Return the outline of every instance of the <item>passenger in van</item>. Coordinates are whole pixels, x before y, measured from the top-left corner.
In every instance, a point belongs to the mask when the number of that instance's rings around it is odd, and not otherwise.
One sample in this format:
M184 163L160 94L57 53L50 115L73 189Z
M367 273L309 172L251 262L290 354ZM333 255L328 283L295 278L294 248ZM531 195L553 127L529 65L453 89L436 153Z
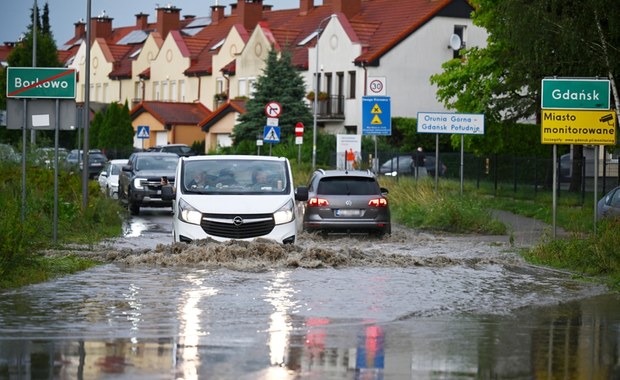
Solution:
M252 189L256 190L260 190L265 187L271 187L271 186L268 181L268 174L265 170L261 169L257 169L253 171L252 176Z
M219 173L217 181L217 185L220 186L228 186L237 184L237 182L235 179L234 173L229 169L221 169Z

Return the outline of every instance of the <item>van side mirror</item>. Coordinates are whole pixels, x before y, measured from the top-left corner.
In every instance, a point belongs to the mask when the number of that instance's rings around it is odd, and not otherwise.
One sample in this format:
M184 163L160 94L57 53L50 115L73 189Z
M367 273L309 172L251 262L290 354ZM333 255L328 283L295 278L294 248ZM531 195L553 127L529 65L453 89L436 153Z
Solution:
M295 189L295 200L300 201L307 201L308 199L308 188L305 186L300 186Z
M170 200L174 200L176 195L174 189L172 185L163 185L161 189L161 196L162 200L168 201Z

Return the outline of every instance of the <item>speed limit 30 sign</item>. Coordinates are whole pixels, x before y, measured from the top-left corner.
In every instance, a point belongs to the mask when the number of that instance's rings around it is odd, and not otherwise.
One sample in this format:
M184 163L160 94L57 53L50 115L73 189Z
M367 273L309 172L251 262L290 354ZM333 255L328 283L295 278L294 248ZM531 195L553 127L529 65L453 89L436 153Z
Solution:
M369 77L367 83L367 94L370 96L386 96L386 77Z

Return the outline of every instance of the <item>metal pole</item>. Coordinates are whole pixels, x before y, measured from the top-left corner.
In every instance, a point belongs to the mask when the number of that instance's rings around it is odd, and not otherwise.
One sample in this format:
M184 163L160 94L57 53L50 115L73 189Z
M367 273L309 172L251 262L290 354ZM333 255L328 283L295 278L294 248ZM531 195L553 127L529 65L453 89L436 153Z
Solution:
M552 236L554 240L556 237L556 225L557 203L557 187L558 189L557 176L557 146L555 143L553 146L553 181L552 190L553 194L552 199Z
M598 218L597 211L598 186L599 166L599 146L595 144L594 149L595 149L594 154L594 180L593 187L594 185L593 192L594 199L593 212L594 218L593 229L595 236L597 232L597 222Z
M23 102L23 113L22 148L22 198L21 217L21 221L24 222L25 220L26 198L26 172L27 138L28 120L27 115L27 111L28 101L24 97Z
M465 135L461 134L461 140L460 161L460 195L463 196L464 190L464 136Z
M38 7L37 0L34 0L33 15L33 32L32 36L33 40L32 65L32 67L37 67L37 31L38 11ZM36 144L36 132L33 127L31 130L31 144Z
M59 139L60 109L60 100L56 98L55 106L55 110L56 114L55 119L55 143L54 166L54 195L53 218L53 242L55 245L57 241L58 219L58 159Z
M87 0L87 26L86 41L85 64L85 80L84 111L83 123L84 123L82 176L82 209L85 210L88 205L88 154L90 111L90 73L91 27L91 0Z

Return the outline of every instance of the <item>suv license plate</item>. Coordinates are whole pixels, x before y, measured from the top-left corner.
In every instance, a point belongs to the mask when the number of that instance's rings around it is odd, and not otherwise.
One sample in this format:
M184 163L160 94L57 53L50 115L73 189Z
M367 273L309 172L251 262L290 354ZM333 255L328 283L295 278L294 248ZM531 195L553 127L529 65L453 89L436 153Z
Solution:
M335 209L334 212L336 217L356 217L360 215L360 210L356 209Z

